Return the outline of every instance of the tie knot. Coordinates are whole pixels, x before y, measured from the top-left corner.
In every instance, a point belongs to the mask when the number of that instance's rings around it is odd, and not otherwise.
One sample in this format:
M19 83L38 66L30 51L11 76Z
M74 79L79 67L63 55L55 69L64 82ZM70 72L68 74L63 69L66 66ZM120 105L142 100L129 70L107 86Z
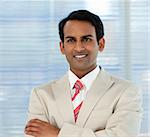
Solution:
M83 88L83 84L78 80L77 80L74 86L75 89L81 90Z

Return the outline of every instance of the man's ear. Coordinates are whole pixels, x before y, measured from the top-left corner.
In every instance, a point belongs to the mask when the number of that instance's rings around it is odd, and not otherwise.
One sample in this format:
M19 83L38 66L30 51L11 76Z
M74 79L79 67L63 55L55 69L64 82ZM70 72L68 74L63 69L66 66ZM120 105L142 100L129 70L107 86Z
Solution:
M60 50L62 54L66 54L64 52L64 44L61 40L59 43L60 47Z
M99 50L101 53L104 49L105 45L105 40L103 36L99 41Z

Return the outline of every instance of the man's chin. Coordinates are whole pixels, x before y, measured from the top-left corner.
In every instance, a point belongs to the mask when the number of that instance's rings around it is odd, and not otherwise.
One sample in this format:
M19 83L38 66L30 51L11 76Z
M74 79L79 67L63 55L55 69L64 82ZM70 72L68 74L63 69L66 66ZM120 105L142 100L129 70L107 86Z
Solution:
M77 65L79 66L75 66L74 69L78 71L84 72L85 70L87 72L89 69L90 68L85 66L87 65Z

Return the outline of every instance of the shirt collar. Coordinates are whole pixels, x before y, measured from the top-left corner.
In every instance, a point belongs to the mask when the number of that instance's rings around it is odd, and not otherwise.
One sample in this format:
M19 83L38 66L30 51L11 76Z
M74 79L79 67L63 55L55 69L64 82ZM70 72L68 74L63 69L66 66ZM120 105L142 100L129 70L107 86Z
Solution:
M73 87L76 81L79 80L83 83L86 88L86 90L89 90L93 82L97 76L100 70L99 66L98 65L95 69L90 72L80 79L69 69L68 72L69 80L70 84L70 88L73 89Z

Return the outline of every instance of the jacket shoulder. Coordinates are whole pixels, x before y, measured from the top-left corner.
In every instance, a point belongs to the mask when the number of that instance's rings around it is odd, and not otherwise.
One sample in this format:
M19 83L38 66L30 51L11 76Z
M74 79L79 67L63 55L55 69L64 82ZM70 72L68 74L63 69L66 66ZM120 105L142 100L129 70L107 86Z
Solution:
M46 94L44 93L48 94L46 93L51 94L52 94L52 89L53 85L59 85L62 81L65 77L66 79L66 75L64 75L64 76L58 79L51 81L48 82L40 85L34 88L33 87L33 91L37 92L37 94Z

